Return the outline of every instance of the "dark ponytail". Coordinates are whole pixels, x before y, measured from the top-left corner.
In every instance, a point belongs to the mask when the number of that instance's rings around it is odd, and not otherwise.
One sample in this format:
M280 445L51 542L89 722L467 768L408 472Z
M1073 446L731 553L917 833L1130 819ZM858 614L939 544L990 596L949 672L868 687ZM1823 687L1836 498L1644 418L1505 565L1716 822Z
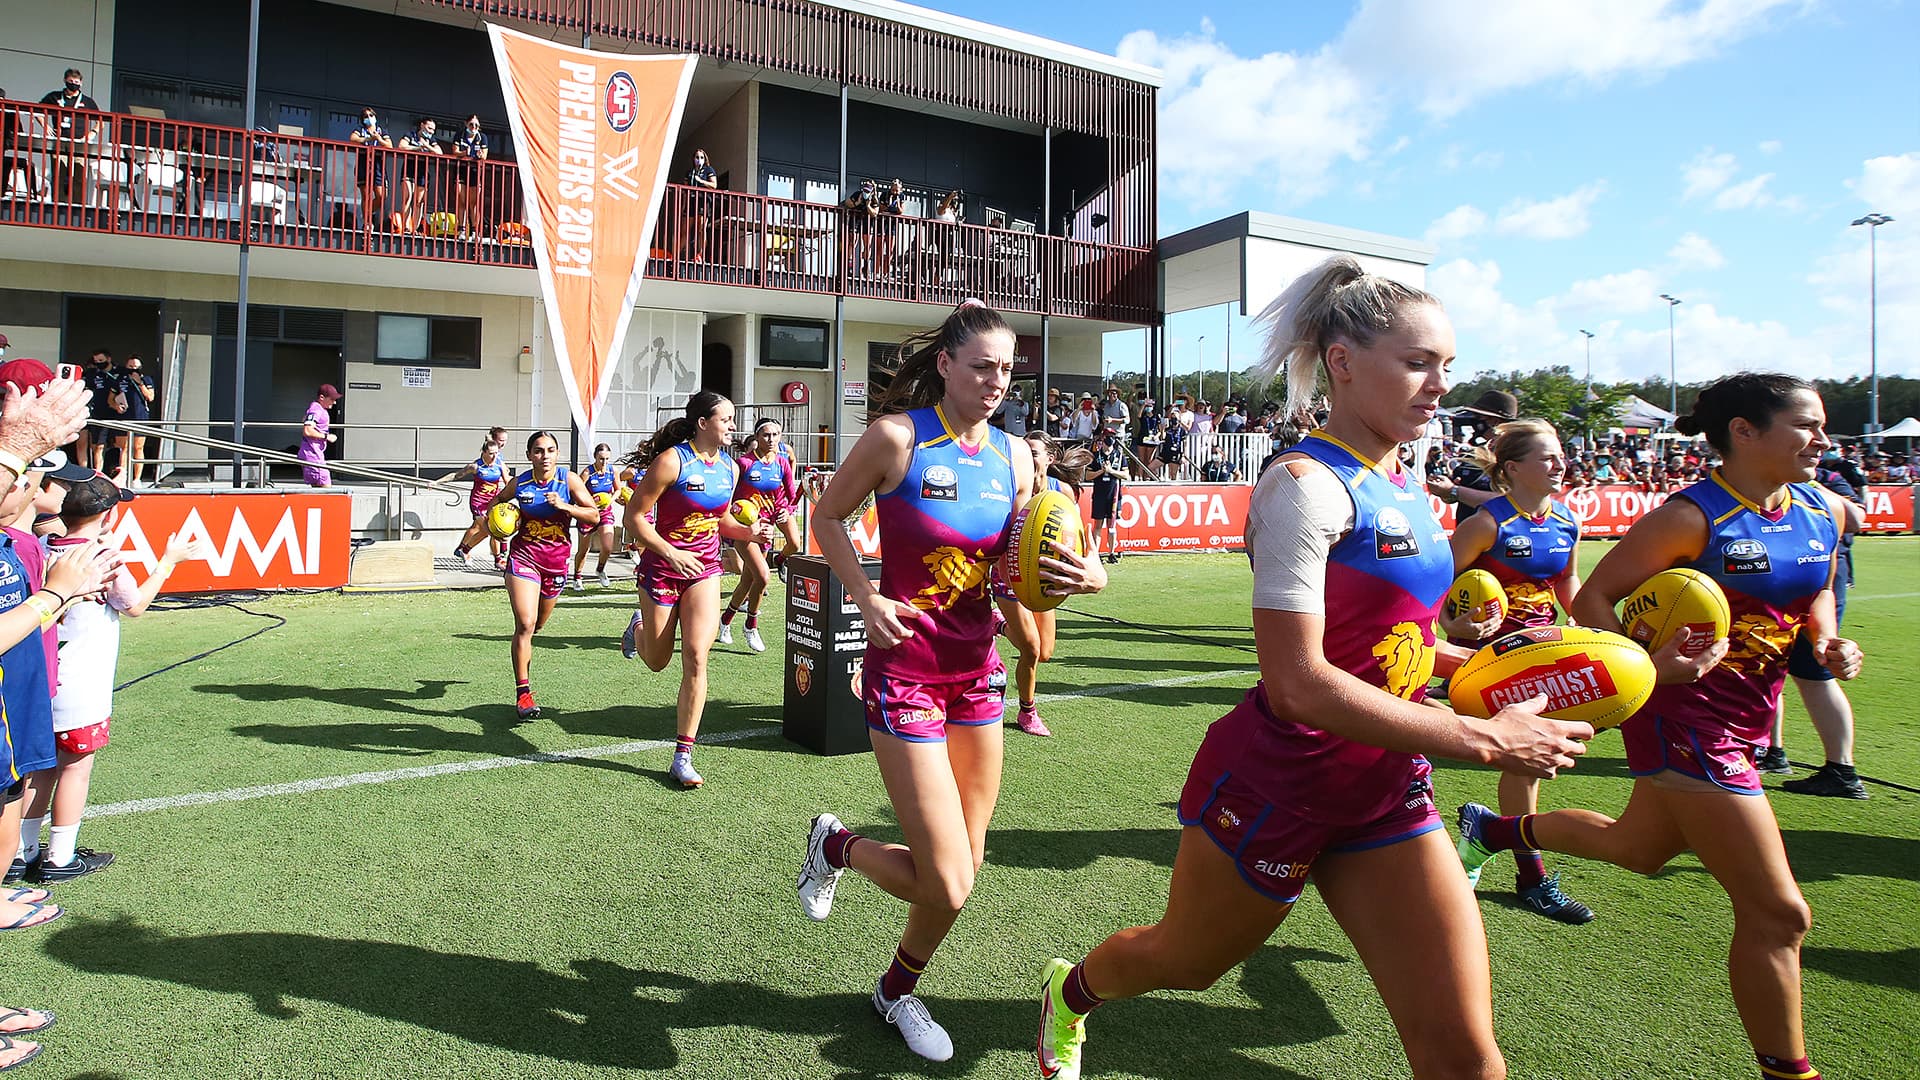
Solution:
M557 437L551 432L543 430L536 430L527 438L526 449L529 455L540 439L545 438L553 441L557 451L558 445Z
M880 417L937 404L945 395L945 381L938 370L937 357L942 350L953 356L977 337L985 333L1004 332L1013 337L1013 330L1000 314L978 299L967 299L938 327L906 339L900 346L900 359L890 372L891 379L886 389L873 397L866 418L869 423Z
M1676 418L1675 431L1688 436L1703 436L1724 458L1730 451L1730 423L1735 418L1744 419L1761 429L1770 427L1775 414L1788 407L1795 392L1815 390L1812 384L1801 378L1787 374L1746 372L1724 377L1710 384L1700 392L1689 413Z
M689 398L683 415L672 419L658 429L651 438L641 442L632 453L621 459L620 464L644 471L660 453L673 446L690 440L697 431L699 422L711 418L721 403L728 400L724 396L710 390L700 390Z
M1086 447L1077 445L1063 449L1061 442L1043 431L1034 430L1022 437L1029 442L1041 442L1047 449L1050 462L1047 475L1059 479L1069 486L1074 496L1078 497L1085 482L1085 472L1092 462L1093 455ZM1036 494L1041 485L1036 483Z

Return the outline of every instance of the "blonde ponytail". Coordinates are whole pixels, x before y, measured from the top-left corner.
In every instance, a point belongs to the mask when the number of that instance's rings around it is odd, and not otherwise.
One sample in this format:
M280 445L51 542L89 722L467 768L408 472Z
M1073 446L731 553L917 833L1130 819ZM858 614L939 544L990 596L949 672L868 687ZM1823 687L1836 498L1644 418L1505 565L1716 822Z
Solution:
M1284 374L1286 391L1285 414L1310 406L1317 393L1326 346L1341 339L1364 348L1392 325L1395 313L1413 304L1440 304L1437 299L1423 290L1367 272L1351 255L1336 255L1296 279L1254 319L1256 324L1265 328L1268 336L1260 358L1249 373L1256 384L1269 384Z

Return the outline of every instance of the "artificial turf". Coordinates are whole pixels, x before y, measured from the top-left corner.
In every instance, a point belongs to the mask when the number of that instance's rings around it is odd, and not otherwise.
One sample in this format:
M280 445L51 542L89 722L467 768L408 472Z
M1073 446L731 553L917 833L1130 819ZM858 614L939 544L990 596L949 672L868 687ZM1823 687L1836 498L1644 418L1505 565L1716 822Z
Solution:
M678 664L657 675L618 657L616 637L631 607L625 591L568 593L537 645L533 680L546 714L534 724L513 723L501 591L272 597L246 605L287 620L254 640L145 680L117 697L114 744L98 759L93 804L124 812L89 820L80 842L119 854L110 870L57 888L69 915L45 929L5 935L6 1004L55 1008L62 1020L27 1075L106 1077L1019 1077L1032 1075L1035 976L1047 956L1078 957L1112 930L1159 916L1177 837L1171 806L1203 730L1251 685L1245 559L1197 554L1127 559L1105 595L1076 601L1060 619L1060 655L1042 678L1045 713L1054 739L1008 734L1006 779L979 887L920 988L957 1047L944 1066L917 1060L865 1000L894 947L904 908L862 880L845 880L830 922L807 923L791 893L807 819L824 808L875 836L896 837L870 755L818 758L779 738L782 635L769 617L767 655L718 649L705 732L744 735L699 751L704 790L670 788L665 748L180 806L127 808L129 801L671 738ZM1551 860L1599 919L1570 929L1518 910L1501 861L1482 884L1500 1039L1515 1078L1749 1077L1755 1070L1725 987L1729 903L1690 855L1652 879L1573 859ZM1388 1018L1346 941L1311 892L1267 947L1205 994L1165 993L1108 1007L1089 1022L1088 1077L1398 1077L1408 1072ZM1870 802L1770 795L1817 923L1804 948L1807 1033L1813 1058L1833 1077L1911 1077L1920 992L1920 796L1874 785ZM1920 788L1920 538L1862 540L1847 630L1867 648L1867 673L1849 688L1859 713L1862 772ZM158 611L126 627L121 679L155 670L266 624L233 608ZM1629 791L1617 735L1603 735L1575 772L1543 787L1543 805L1619 810ZM1442 807L1494 799L1494 773L1442 762L1435 778ZM1795 701L1788 745L1797 761L1818 761L1818 745Z

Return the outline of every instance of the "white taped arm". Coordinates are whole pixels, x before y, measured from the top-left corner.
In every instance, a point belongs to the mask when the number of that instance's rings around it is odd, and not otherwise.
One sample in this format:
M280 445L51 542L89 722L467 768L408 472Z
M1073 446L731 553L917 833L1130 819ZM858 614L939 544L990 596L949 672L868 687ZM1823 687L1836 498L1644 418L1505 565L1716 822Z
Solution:
M1248 522L1248 543L1254 578L1252 607L1317 615L1325 615L1326 564L1331 546L1351 530L1356 515L1352 498L1338 476L1317 462L1297 461L1302 475L1294 475L1295 462L1281 461L1264 473L1251 498Z

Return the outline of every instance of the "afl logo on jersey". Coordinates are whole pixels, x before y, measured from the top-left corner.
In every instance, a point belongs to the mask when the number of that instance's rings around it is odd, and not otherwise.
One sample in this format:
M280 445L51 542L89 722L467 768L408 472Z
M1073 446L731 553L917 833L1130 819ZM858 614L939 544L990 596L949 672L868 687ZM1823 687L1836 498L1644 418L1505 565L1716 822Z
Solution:
M1766 574L1771 572L1770 558L1765 543L1747 537L1730 541L1723 546L1724 573L1732 575L1739 574Z
M1506 537L1504 544L1504 548L1506 556L1513 559L1530 559L1533 555L1533 549L1531 537L1519 535Z
M1377 559L1389 559L1413 556L1419 553L1419 544L1413 536L1410 520L1399 509L1386 507L1376 511L1373 523L1375 538L1375 551Z
M616 71L607 82L604 98L604 113L607 123L616 132L625 133L636 119L638 111L638 96L637 85L631 75L624 71Z
M687 492L704 492L706 488L706 477L698 473L683 476L682 485Z
M957 501L957 474L953 469L943 465L931 465L922 472L920 499L953 502Z

